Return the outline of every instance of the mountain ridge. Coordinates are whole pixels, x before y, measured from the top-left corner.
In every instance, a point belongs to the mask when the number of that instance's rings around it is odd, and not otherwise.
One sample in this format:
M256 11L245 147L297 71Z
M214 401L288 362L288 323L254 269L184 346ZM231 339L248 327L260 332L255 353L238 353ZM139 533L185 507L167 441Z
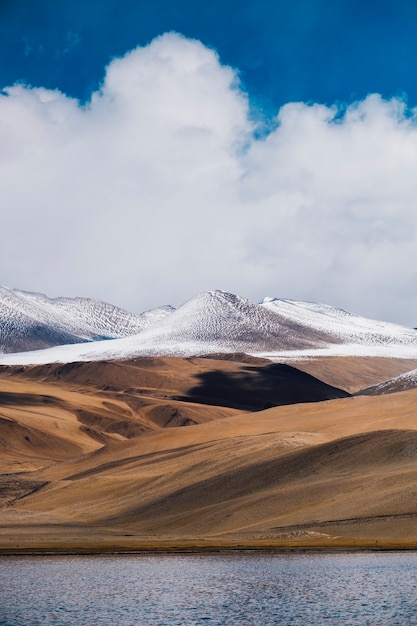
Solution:
M120 338L136 334L171 311L174 307L166 306L145 312L138 316L112 304L88 298L49 298L43 294L0 287L0 353L22 352L62 345Z
M36 302L46 300L48 306L63 307L66 312L71 308L86 314L90 329L109 329L107 310L117 313L122 320L115 330L126 335L98 341L90 336L89 343L69 343L39 351L29 351L0 356L0 364L18 364L120 359L127 359L142 356L178 356L185 357L217 353L243 353L270 358L309 358L313 356L378 356L417 359L417 331L391 323L372 320L323 304L276 298L266 298L259 304L221 290L213 290L196 295L177 308L165 306L137 316L101 302L99 319L90 313L96 302L82 299L60 299L56 302L36 294Z
M417 369L413 369L409 371L361 390L359 395L381 395L394 393L411 390L417 388Z

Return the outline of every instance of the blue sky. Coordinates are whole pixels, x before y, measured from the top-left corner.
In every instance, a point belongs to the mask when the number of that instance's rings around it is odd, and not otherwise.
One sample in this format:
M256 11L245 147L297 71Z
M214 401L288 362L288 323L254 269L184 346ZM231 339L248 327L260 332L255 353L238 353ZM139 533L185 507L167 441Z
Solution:
M386 97L406 94L411 104L417 104L417 73L412 69L417 55L417 3L413 0L278 0L211 0L207 2L187 0L75 0L60 2L53 0L0 0L0 85L5 86L20 80L33 85L59 89L72 96L87 100L103 78L103 69L114 56L120 56L139 45L145 45L155 37L167 31L175 31L215 48L223 63L236 67L252 100L269 114L274 114L282 104L293 101L316 102L331 104L336 101L349 102L363 98L370 93L377 92Z
M0 245L0 282L10 287L44 292L51 296L88 296L106 300L137 312L166 303L177 305L200 291L222 289L256 300L272 296L325 302L373 317L417 326L417 210L417 71L417 1L405 0L192 1L73 0L0 0L0 187L2 191Z

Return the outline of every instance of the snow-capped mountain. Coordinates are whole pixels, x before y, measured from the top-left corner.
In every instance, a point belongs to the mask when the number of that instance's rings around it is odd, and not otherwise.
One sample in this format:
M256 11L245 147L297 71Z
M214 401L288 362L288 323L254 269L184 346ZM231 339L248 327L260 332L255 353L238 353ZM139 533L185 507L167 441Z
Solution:
M162 313L151 312L152 321L145 329L142 325L137 334L114 340L62 346L40 351L6 355L0 358L0 364L15 364L82 361L113 359L126 359L138 356L156 356L160 355L189 356L218 353L240 352L277 359L282 358L300 358L318 355L351 355L417 358L417 334L415 330L393 324L371 320L326 305L279 299L267 298L259 305L235 295L220 291L199 294L176 309L163 309ZM156 321L155 316L160 314L160 318Z
M60 298L50 299L44 295L0 287L0 352L7 353L39 349L59 345L86 342L124 337L138 333L150 325L161 320L172 311L174 307L162 307L137 316L110 304L87 298Z
M415 329L406 328L399 325L370 319L330 306L331 305L266 297L263 302L262 306L283 316L295 323L299 323L317 331L329 334L340 343L361 343L378 345L382 343L387 343L407 345L414 342L417 334Z

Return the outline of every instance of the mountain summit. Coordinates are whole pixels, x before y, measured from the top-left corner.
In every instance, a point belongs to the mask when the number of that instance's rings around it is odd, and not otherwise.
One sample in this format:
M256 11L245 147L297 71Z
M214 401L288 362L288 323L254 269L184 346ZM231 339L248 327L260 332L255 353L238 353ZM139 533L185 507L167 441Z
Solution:
M399 325L367 319L328 305L277 298L265 298L262 303L257 304L233 294L217 290L203 293L192 298L176 309L166 306L135 316L112 305L81 298L60 298L53 300L38 294L3 289L0 293L0 326L4 352L20 352L1 356L0 363L13 364L83 361L133 358L139 356L189 356L237 352L272 358L300 358L321 355L351 355L417 358L417 331ZM34 347L45 347L53 344L57 346L45 350L21 352Z

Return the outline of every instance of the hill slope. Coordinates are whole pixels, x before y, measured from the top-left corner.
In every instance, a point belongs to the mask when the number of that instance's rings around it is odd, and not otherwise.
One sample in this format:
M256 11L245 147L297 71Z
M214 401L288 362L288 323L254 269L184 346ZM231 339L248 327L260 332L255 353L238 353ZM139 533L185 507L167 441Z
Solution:
M412 391L375 398L363 397L338 399L325 402L276 407L255 414L235 412L194 426L164 429L138 438L109 439L99 450L95 441L85 451L66 449L59 464L44 459L35 471L8 473L2 478L3 493L10 489L0 514L0 549L14 551L33 549L65 550L139 549L193 547L344 546L401 547L417 545L416 471L417 429L413 411L417 391ZM79 431L78 446L87 444L86 432ZM59 417L50 415L51 447L54 423ZM77 444L73 429L67 431L73 445ZM21 413L14 422L29 418ZM46 438L46 416L42 428Z
M162 307L137 316L110 304L86 298L59 298L51 299L41 294L27 292L0 287L0 352L9 353L40 349L52 346L117 338L136 334L170 313L173 307Z
M216 353L230 353L241 352L274 358L298 358L316 355L345 356L349 355L406 358L417 358L417 331L396 325L365 319L328 306L284 300L268 300L261 304L255 304L232 294L219 291L214 291L198 295L137 334L124 338L81 345L61 346L44 351L9 355L0 358L0 363L14 364L63 362L134 358L138 356L189 356Z
M397 376L361 390L360 395L378 395L394 393L417 388L417 369L413 369Z

